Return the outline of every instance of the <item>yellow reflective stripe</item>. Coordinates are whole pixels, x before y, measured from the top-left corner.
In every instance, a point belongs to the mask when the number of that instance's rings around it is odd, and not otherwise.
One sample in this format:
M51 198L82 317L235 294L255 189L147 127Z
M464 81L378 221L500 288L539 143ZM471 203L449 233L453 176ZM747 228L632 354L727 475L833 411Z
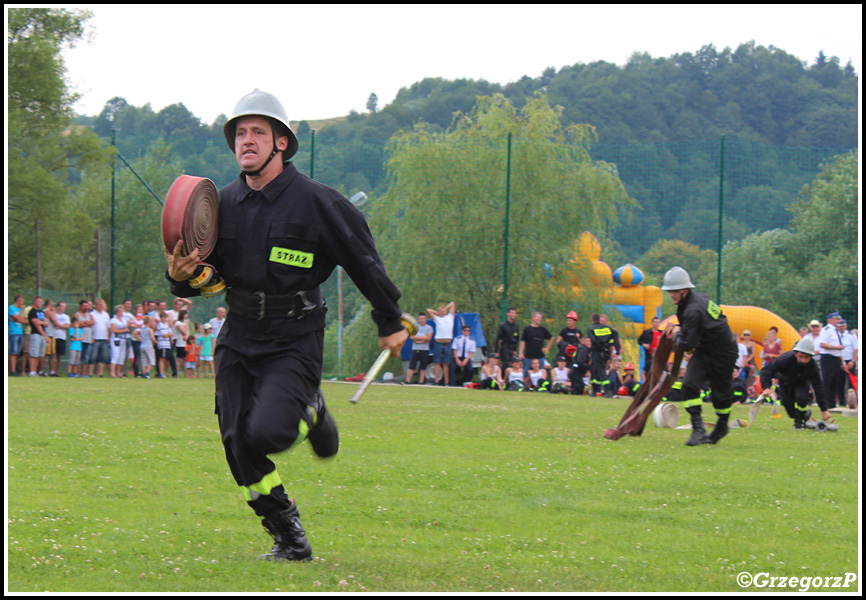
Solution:
M307 420L302 419L299 424L298 429L298 436L295 442L295 444L302 442L305 440L309 431L309 426L306 421Z
M683 407L686 408L694 406L699 406L703 403L701 398L696 398L692 399L683 401Z
M794 405L795 409L802 411L805 411L807 408L807 406L801 406L795 403Z
M678 389L676 390L682 389L683 382L681 381L677 381L672 385L672 389Z
M251 492L255 492L258 495L269 495L272 489L280 485L281 485L281 480L276 470L264 476L261 481L250 486L240 486L244 494L245 498L248 502L252 500L252 496Z
M717 415L723 415L728 414L732 411L732 407L730 407L726 409L716 409L715 411Z
M602 336L611 335L612 333L610 328L604 327L605 328L600 328L593 330L595 335L598 337Z
M713 302L709 301L707 309L708 314L715 320L717 320L721 314L721 310L719 306Z

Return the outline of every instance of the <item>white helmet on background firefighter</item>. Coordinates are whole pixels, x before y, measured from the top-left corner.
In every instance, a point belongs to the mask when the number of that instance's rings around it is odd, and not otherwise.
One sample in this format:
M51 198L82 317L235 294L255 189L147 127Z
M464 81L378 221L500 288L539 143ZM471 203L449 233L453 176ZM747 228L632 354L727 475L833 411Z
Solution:
M696 287L691 281L688 272L684 269L678 266L672 268L664 275L663 284L661 288L664 291L673 291Z

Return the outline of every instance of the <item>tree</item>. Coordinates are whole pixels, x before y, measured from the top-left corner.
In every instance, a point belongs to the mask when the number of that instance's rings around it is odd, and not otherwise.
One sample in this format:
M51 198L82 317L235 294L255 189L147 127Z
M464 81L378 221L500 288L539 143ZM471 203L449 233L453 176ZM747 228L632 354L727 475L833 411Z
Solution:
M378 98L375 93L371 93L367 101L366 105L366 109L371 113L376 113L378 106Z
M8 10L8 105L9 281L19 285L43 286L43 274L51 274L54 286L66 281L79 281L90 265L86 263L70 264L64 260L67 246L92 247L92 233L78 221L70 225L68 220L74 215L82 217L71 200L71 178L74 171L107 162L110 152L89 129L71 125L71 106L77 97L66 87L61 49L76 43L86 32L85 22L92 16L87 11L34 8Z
M820 174L801 190L801 200L792 207L793 216L789 230L778 230L751 235L741 241L728 244L723 251L723 297L736 299L737 304L754 304L772 310L796 326L834 310L840 310L847 317L851 330L858 327L859 264L858 251L858 152L836 156L822 166Z
M544 95L537 94L519 111L503 95L481 96L470 114L455 113L452 129L441 134L422 123L394 135L387 145L390 188L372 206L371 225L390 273L403 292L405 306L425 307L454 299L460 310L481 312L491 335L494 315L498 315L503 291L508 134L512 134L508 268L508 303L517 305L524 314L538 308L552 315L563 314L571 299L569 273L572 241L584 230L603 231L608 223L616 223L618 208L632 205L613 165L592 160L589 150L596 134L590 125L562 127L559 119L562 109L551 107ZM549 264L556 280L544 274Z

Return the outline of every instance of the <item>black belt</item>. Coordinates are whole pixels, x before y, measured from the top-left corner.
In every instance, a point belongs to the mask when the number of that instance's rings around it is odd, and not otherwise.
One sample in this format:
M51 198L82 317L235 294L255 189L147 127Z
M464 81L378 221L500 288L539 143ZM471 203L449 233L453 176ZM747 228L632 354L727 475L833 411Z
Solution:
M321 290L317 287L313 290L306 290L284 295L266 294L262 292L253 292L239 288L230 288L227 293L226 300L230 311L249 319L261 320L267 318L293 318L300 320L322 305Z

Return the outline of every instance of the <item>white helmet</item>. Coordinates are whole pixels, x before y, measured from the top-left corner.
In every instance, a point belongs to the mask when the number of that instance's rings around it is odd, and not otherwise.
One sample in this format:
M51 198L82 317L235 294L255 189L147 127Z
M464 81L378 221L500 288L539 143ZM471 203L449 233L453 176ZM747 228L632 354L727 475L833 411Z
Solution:
M797 342L793 348L794 351L809 355L814 357L814 345L812 339L805 337Z
M675 266L668 271L664 276L663 283L661 289L665 291L672 291L695 287L691 281L688 272L679 266Z
M228 145L231 151L235 152L235 128L237 119L246 116L261 116L275 120L285 127L288 138L288 145L283 154L283 161L288 160L298 151L298 141L290 126L286 111L278 99L270 93L262 92L257 87L254 91L242 97L235 107L229 119L224 126L224 134ZM274 131L274 142L278 132Z

